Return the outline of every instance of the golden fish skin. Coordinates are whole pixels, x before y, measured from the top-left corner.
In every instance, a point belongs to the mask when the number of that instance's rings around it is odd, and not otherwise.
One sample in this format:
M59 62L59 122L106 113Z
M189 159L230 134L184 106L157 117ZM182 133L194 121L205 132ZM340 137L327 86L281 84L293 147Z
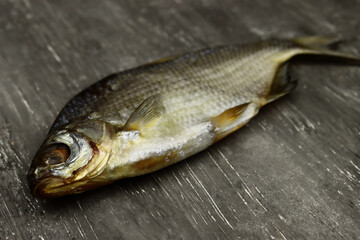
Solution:
M287 61L296 55L309 54L330 56L349 60L359 65L359 58L329 50L328 46L334 42L330 39L317 37L309 37L291 40L271 40L250 44L215 47L165 59L109 76L86 89L70 101L61 112L50 130L49 134L34 158L28 174L28 179L32 193L39 198L51 198L81 192L101 186L122 178L137 176L151 172L175 163L205 149L214 143L241 127L257 114L262 106L286 94L295 88L296 82L287 76Z

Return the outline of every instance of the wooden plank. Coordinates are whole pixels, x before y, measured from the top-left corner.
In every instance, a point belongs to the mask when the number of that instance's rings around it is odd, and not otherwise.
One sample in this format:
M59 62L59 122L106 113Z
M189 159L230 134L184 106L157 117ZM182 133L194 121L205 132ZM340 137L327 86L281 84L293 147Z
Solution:
M342 49L360 56L359 27L359 1L277 1L267 2L258 0L238 2L233 0L173 1L49 1L5 0L0 2L0 169L1 173L0 212L0 235L2 239L246 239L356 239L360 234L360 100L360 67L335 65L331 63L307 65L302 63L292 66L292 74L299 79L299 86L293 93L265 107L258 116L244 128L221 141L209 149L183 162L149 175L121 181L97 190L52 201L35 200L28 191L26 175L32 157L44 138L51 124L60 110L70 98L90 84L111 73L130 68L166 56L214 45L254 41L272 36L283 37L310 35L335 35L348 40Z

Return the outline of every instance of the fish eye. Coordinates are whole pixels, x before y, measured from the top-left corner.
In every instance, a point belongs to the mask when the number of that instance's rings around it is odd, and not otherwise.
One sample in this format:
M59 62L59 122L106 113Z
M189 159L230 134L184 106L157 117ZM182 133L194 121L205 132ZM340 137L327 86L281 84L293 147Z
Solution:
M40 157L40 161L41 161L43 165L55 165L63 163L69 158L70 154L70 147L65 144L61 143L57 143L48 146L45 148Z

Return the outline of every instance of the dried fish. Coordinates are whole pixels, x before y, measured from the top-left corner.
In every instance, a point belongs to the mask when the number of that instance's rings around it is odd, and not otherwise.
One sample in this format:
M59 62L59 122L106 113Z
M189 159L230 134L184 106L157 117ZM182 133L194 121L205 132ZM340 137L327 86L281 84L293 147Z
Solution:
M330 50L329 46L335 42L331 39L316 37L308 37L291 40L268 40L258 43L210 48L174 57L164 59L126 71L112 75L94 84L73 98L63 109L53 125L48 136L35 156L29 171L28 178L31 190L36 197L49 198L83 192L112 182L122 178L132 177L152 172L175 163L205 149L217 141L245 125L250 119L256 115L262 106L288 93L295 88L297 82L288 76L288 60L297 55L320 55L334 57L359 64L360 60L356 57Z

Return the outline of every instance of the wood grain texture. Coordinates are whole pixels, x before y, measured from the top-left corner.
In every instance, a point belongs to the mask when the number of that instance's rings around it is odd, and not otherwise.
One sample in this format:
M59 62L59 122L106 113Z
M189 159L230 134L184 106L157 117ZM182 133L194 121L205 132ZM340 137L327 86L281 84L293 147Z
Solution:
M29 192L26 180L26 174L32 158L59 111L72 96L104 76L167 56L214 45L255 41L273 36L284 37L311 35L335 35L347 40L341 50L360 55L360 0L279 1L191 0L121 1L52 1L4 0L0 3L0 144L0 239L357 239L360 232L360 67L331 64L294 64L291 75L299 79L299 86L293 93L267 106L245 127L201 153L175 165L149 175L121 181L97 190L52 201L35 200Z

